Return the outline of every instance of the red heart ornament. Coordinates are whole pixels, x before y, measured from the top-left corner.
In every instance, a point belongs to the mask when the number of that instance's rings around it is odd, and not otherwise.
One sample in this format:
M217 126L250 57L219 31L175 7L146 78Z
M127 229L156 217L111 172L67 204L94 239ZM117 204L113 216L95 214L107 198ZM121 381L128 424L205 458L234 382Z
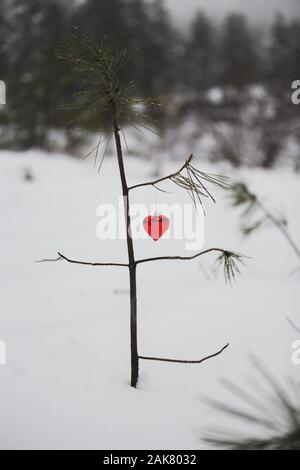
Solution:
M144 219L143 224L145 230L149 235L155 241L159 240L164 233L168 230L169 226L169 220L166 216L160 215L156 215L152 216L148 216Z

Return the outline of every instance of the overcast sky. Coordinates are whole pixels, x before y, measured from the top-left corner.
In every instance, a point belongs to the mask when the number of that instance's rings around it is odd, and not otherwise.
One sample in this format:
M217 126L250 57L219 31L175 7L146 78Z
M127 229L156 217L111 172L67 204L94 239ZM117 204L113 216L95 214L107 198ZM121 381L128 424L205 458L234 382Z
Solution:
M241 11L246 13L252 21L259 22L265 20L272 19L276 11L284 12L287 16L292 17L296 15L300 17L300 0L252 0L248 2L247 0L164 0L166 5L175 17L178 22L184 26L185 23L191 19L197 10L202 9L217 18L222 18L223 14L228 12Z

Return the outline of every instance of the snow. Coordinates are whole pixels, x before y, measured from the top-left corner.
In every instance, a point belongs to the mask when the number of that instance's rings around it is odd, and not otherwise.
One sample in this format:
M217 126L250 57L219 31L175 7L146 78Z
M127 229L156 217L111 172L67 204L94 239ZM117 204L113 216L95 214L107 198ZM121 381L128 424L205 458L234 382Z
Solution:
M218 87L213 87L208 91L207 96L209 100L212 103L217 105L222 103L224 98L222 89L221 89Z
M291 344L298 336L285 319L286 314L299 325L299 276L289 274L298 262L279 232L271 228L244 239L240 236L238 211L231 209L223 191L216 191L217 205L208 204L205 222L205 247L218 246L239 251L251 257L234 286L226 285L221 274L211 274L210 268L216 258L212 255L190 262L163 262L141 265L138 269L139 354L177 358L198 359L214 352L230 341L230 346L223 354L200 365L186 365L140 361L141 375L137 390L129 387L129 302L127 269L122 267L88 267L71 265L62 261L55 263L33 263L42 258L55 258L58 251L78 260L126 262L126 244L124 240L99 241L96 236L97 206L104 202L117 203L120 187L115 159L106 157L99 176L91 161L77 160L67 156L33 151L22 153L2 151L0 155L1 219L1 309L0 340L5 341L7 350L7 365L0 365L1 394L0 407L1 422L0 439L2 449L198 449L208 447L201 440L207 429L220 423L224 428L229 421L206 404L204 397L216 398L232 404L234 397L225 391L220 381L224 377L246 387L248 375L255 374L249 355L255 355L283 384L286 376L297 377L300 365L293 365ZM290 230L295 239L299 238L298 202L300 195L299 176L286 170L266 171L254 169L236 170L199 161L196 166L217 173L226 173L235 180L243 179L268 202L271 209L284 210L290 222ZM183 241L162 240L154 243L150 238L136 243L136 257L186 253ZM129 182L133 184L151 178L152 164L127 157L126 166ZM185 192L170 187L172 193L159 193L160 202L185 202L189 200ZM135 191L132 202L153 202L156 192L150 188ZM23 174L28 168L34 177L33 181L24 181ZM178 167L178 162L164 163L166 172Z

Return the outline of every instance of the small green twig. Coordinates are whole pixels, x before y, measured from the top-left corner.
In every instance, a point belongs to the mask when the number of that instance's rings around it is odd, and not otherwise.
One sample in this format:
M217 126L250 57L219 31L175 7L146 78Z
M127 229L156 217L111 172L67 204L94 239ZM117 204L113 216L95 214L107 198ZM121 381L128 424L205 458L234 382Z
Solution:
M260 211L262 213L263 217L253 223L253 224L243 227L243 233L247 236L262 226L265 222L269 221L280 231L299 259L300 259L300 250L288 231L287 228L287 222L285 219L277 217L272 213L268 209L265 205L256 195L249 191L249 190L245 183L237 183L232 186L230 195L233 207L244 207L243 217L251 215L256 211Z

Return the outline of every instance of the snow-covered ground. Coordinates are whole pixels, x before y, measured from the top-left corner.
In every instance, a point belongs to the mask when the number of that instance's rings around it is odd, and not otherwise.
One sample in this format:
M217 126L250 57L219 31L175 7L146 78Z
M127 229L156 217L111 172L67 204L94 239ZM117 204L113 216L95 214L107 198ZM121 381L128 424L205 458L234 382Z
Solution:
M158 262L138 267L139 351L141 355L154 355L177 358L197 359L214 352L230 341L230 346L223 354L200 365L186 365L141 361L141 376L137 390L129 387L129 303L127 269L120 267L88 267L71 265L62 261L57 263L33 263L42 258L54 258L58 251L76 259L102 261L126 261L125 241L100 241L96 236L96 207L103 202L116 202L120 189L116 163L111 157L105 160L99 176L90 161L83 161L60 155L0 152L1 258L0 337L7 345L7 365L0 365L1 398L0 403L0 448L5 449L82 449L198 449L207 447L200 439L207 429L219 424L225 427L228 420L206 405L204 396L232 403L234 399L219 383L224 377L247 387L246 379L254 372L249 356L256 355L280 381L299 375L299 367L291 363L291 343L297 336L285 319L286 314L299 324L299 276L291 276L290 272L298 264L295 256L280 234L272 227L245 240L240 236L238 211L231 209L223 191L217 191L217 205L206 204L205 247L218 246L239 251L251 257L233 287L225 284L222 275L211 275L210 268L216 258L212 255L190 262ZM232 170L220 165L212 167L199 161L198 167L247 181L251 188L267 199L270 207L285 211L294 238L300 240L299 200L300 194L299 177L286 171ZM185 253L181 242L162 239L156 243L149 239L137 243L137 256ZM135 183L151 178L152 165L132 158L126 161L129 182ZM173 187L171 194L159 193L160 202L190 202L185 192ZM135 191L133 202L155 201L155 191L150 188ZM33 174L33 181L24 180L23 175L26 168ZM164 164L164 172L177 168L178 163Z

